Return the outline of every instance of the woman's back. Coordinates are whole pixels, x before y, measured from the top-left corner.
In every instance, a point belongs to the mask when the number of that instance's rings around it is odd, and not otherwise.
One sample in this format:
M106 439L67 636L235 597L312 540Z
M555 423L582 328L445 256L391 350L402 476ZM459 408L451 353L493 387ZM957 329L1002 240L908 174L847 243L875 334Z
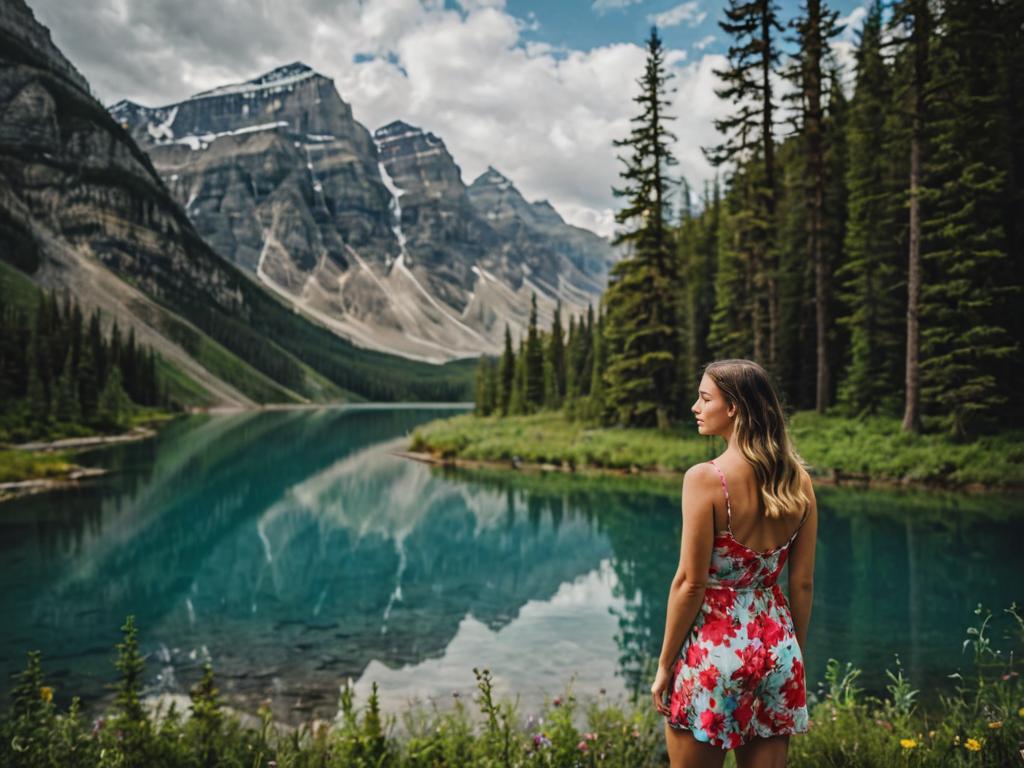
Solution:
M804 519L805 509L788 510L779 517L773 518L766 516L757 477L749 463L726 456L707 462L717 469L723 479L723 495L714 503L715 532L730 531L734 539L757 552L783 546L800 527Z

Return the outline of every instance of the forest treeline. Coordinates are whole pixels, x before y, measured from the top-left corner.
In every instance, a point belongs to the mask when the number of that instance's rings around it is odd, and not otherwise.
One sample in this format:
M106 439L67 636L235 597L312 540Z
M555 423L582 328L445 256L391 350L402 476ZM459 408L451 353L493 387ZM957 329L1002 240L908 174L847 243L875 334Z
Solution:
M107 333L103 332L99 310L94 310L87 319L78 304L66 291L62 298L51 292L41 292L34 314L4 301L0 292L0 439L17 441L43 436L65 436L120 429L128 425L133 405L154 406L164 402L157 377L155 354L152 349L138 344L133 329L124 337L115 319Z
M1024 0L904 0L870 5L859 34L848 86L829 42L842 31L826 1L805 0L797 17L784 23L771 0L730 1L720 25L731 41L718 95L733 105L730 115L716 122L721 144L702 149L721 173L699 191L673 176L670 87L661 40L652 28L631 135L614 143L624 148L618 242L627 246L629 256L614 266L599 308L563 332L559 311L549 331L537 330L535 302L528 333L515 350L508 332L501 360L482 360L477 377L477 413L518 414L551 407L605 424L665 427L688 417L703 362L743 356L767 367L789 409L902 418L905 431L941 431L961 440L1019 420L1022 410L1022 251L1024 231ZM797 53L782 57L787 41Z

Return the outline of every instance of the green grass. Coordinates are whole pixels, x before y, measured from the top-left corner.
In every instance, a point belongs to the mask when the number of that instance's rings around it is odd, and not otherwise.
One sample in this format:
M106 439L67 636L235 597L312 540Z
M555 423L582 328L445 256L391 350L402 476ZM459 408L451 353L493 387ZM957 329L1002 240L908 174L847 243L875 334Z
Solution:
M29 651L27 667L14 678L9 708L0 718L0 764L18 766L144 765L159 768L206 765L347 768L454 768L458 767L637 768L667 765L663 720L643 689L634 699L617 701L602 695L579 700L568 683L563 694L546 700L536 712L521 712L517 699L495 697L490 670L473 667L478 691L471 702L454 697L449 706L411 704L402 712L403 734L394 733L398 715L381 711L376 682L365 705L356 702L351 682L341 686L336 719L304 721L292 732L277 728L267 702L259 707L257 726L243 726L239 718L224 709L212 665L204 664L199 679L190 689L191 706L148 713L139 703L143 682L152 675L140 650L133 616L122 627L124 641L117 646L116 667L120 672L116 699L94 720L83 716L78 698L56 688L47 679L39 651ZM897 662L884 697L865 696L856 683L861 671L831 659L818 693L808 689L809 732L791 737L788 764L794 767L885 768L892 766L1004 766L1017 764L1019 744L1024 737L1024 696L1018 652L1024 639L1024 621L1015 605L995 615L979 606L976 626L969 628L965 648L974 650L972 670L962 674L954 693L924 703ZM995 637L1011 638L1009 647L995 648ZM729 754L725 766L735 767L735 755Z
M688 428L664 433L654 429L601 428L567 420L560 412L543 412L531 415L500 418L463 414L422 425L412 434L411 449L441 456L490 461L510 461L514 456L525 462L625 470L656 470L681 473L693 464L718 455L725 446L719 438L702 437ZM1008 430L996 436L983 437L970 444L959 444L942 435L904 435L897 419L876 418L861 420L798 411L790 420L790 430L797 449L816 475L864 476L876 480L960 487L972 484L1006 488L1024 486L1024 430Z
M12 449L0 449L0 483L17 482L32 479L41 479L65 476L75 465L69 459L69 453L65 451L55 452L37 452Z

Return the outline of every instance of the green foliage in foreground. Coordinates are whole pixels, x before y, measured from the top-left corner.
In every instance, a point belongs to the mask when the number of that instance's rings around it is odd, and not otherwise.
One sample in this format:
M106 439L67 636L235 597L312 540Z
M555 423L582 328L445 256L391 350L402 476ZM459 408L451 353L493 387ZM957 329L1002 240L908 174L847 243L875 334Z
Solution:
M423 424L413 431L411 449L443 456L480 460L533 462L620 469L664 470L682 473L693 464L717 456L724 447L720 440L702 437L694 431L660 431L656 429L602 428L571 420L557 412L542 412L526 416L486 417L464 414ZM958 443L944 435L903 433L898 418L876 417L858 419L801 411L790 416L790 429L797 449L816 475L839 474L865 476L874 479L956 485L979 483L995 486L1024 485L1024 429L1006 430L997 435L980 437L971 444Z
M78 696L63 713L54 702L54 689L45 682L38 650L29 652L27 668L16 676L9 709L0 720L0 763L13 768L103 766L303 768L307 766L433 768L452 766L611 766L637 768L666 764L663 721L645 697L639 705L579 704L569 689L521 724L515 702L494 699L490 671L474 668L480 694L474 698L481 716L473 717L459 698L448 712L415 707L403 713L404 734L392 735L397 716L380 712L376 682L366 705L357 709L350 685L341 690L338 716L332 724L315 721L288 732L274 726L268 706L259 708L260 727L246 728L222 706L210 664L204 664L202 677L192 689L189 712L178 712L174 705L149 715L141 704L144 667L133 617L127 617L115 667L121 672L112 709L88 725L83 719ZM885 698L865 697L856 684L859 670L830 660L819 697L811 696L812 730L791 740L791 766L1001 766L1013 764L1024 735L1024 691L1013 654L1006 656L992 645L993 615L978 605L978 624L968 629L964 649L973 648L974 672L970 678L958 673L956 691L924 710L898 662ZM1024 643L1024 623L1016 604L1002 612L1012 619L1014 648ZM580 708L587 724L582 731L576 725Z

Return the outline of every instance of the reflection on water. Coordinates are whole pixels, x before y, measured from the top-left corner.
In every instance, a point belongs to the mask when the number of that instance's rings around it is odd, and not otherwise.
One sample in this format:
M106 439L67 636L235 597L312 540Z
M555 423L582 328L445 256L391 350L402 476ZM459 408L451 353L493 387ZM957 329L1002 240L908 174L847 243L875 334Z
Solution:
M573 477L439 471L390 453L404 448L413 426L451 411L425 408L353 409L205 415L173 423L152 441L93 452L87 461L113 470L95 485L0 505L0 605L7 619L0 631L0 656L5 688L31 648L42 649L44 669L64 704L73 693L92 705L108 694L119 627L128 613L136 615L151 691L187 691L204 659L212 659L222 692L235 704L250 709L267 697L282 720L334 714L339 684L351 677L362 701L377 680L386 710L400 711L409 700L444 699L474 691L473 665L492 669L498 693L518 694L527 709L563 691L570 680L577 695L647 693L649 666L661 649L667 589L680 551L679 491ZM1019 501L820 489L821 522L814 613L808 655L809 679L818 680L829 655L865 666L864 683L878 690L897 650L916 685L926 689L962 663L959 640L978 600L997 608L1020 599L1021 567L1013 549L1024 528Z

